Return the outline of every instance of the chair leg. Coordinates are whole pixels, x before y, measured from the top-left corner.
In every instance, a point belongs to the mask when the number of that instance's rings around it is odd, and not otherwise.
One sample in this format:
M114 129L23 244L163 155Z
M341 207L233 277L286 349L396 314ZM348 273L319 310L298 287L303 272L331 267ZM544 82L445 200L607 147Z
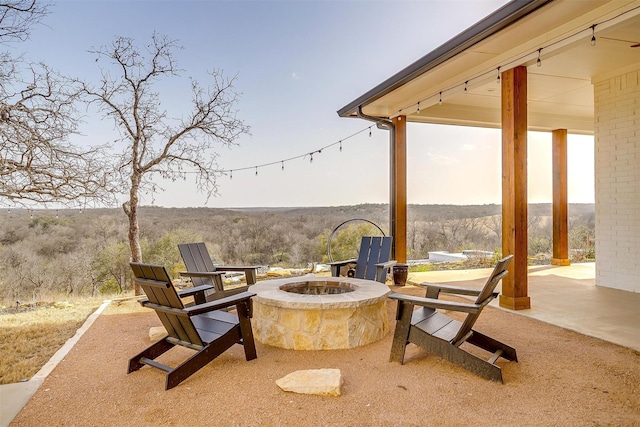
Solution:
M235 328L206 346L188 359L172 370L167 374L166 381L165 390L168 390L176 386L223 353L238 341L238 330Z
M508 360L517 362L517 355L515 349L503 343L485 335L473 330L471 337L467 341L467 342L492 353L494 353L499 350L503 351L499 356Z
M413 309L413 305L402 301L398 301L396 317L396 323L389 361L394 362L404 363L404 357L408 341L410 326L411 328L411 320Z
M128 373L138 370L145 365L145 364L140 361L143 358L145 358L153 360L172 348L174 347L174 344L167 342L166 337L153 344L129 360Z
M252 317L252 310L251 301L249 300L235 306L238 316L243 345L246 359L248 361L255 359L257 355L250 318Z
M503 382L501 368L459 348L439 338L434 337L417 328L412 328L410 333L409 340L430 352L463 368L489 380Z

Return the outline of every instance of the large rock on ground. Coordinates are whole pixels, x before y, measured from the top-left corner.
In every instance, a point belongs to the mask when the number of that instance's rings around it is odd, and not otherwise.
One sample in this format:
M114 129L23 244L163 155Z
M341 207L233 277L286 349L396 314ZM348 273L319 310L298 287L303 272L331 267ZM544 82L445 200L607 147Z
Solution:
M340 369L315 369L313 370L301 370L293 372L280 379L276 380L276 384L283 390L302 394L311 394L327 396L341 396L341 386L343 382Z

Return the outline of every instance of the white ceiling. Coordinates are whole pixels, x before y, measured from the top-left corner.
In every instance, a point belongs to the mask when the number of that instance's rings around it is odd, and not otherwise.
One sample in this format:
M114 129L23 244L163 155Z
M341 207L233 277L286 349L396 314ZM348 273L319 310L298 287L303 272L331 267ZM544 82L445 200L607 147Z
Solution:
M593 134L594 95L593 82L640 65L640 47L630 47L640 43L640 1L597 1L555 0L511 25L389 93L363 106L363 112L370 116L391 117L406 115L408 121L493 127L500 128L500 84L496 83L499 66L501 71L518 66L528 66L528 105L530 130L548 130L566 128L572 133ZM591 43L593 24L595 28L596 43L593 47ZM536 64L540 48L541 66ZM438 103L442 91L442 104Z

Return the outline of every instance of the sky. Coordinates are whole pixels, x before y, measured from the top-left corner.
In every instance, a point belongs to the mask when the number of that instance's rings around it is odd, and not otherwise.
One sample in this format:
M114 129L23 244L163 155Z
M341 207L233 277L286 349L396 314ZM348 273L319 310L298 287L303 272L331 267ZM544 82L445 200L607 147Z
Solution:
M336 111L500 7L505 1L474 0L420 1L209 1L178 1L60 0L54 3L42 25L34 28L30 40L15 47L31 60L43 62L65 74L96 82L101 68L89 50L108 44L118 36L132 37L138 45L147 44L154 32L176 39L183 48L174 54L182 76L162 85L161 101L174 115L189 111L188 77L207 85L207 72L216 69L235 79L235 88L241 95L238 104L238 117L251 127L251 134L239 137L237 146L219 148L218 169L232 172L218 180L218 195L210 199L197 191L194 181L156 181L164 191L143 195L141 204L171 207L249 207L332 206L389 202L389 133L363 120L338 117ZM418 204L497 204L501 203L500 130L408 123L408 152L407 203ZM568 135L568 197L570 203L592 203L594 199L593 137ZM551 203L551 134L530 132L528 136L529 203ZM83 145L96 145L115 140L112 123L91 115L81 127L82 135L73 141ZM306 154L331 145L311 158Z

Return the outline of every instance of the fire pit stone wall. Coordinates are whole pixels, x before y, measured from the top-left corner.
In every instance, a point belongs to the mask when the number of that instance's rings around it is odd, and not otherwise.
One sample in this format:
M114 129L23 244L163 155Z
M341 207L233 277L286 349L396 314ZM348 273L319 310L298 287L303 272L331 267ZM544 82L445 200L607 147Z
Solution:
M268 281L251 286L251 290L257 294L253 299L253 317L252 322L255 338L261 343L277 347L298 350L321 350L353 348L380 340L388 331L388 319L386 306L387 296L390 292L388 286L376 282L350 278L305 277L291 278ZM319 287L334 286L352 288L350 292L321 295L288 292L284 290L299 286Z

